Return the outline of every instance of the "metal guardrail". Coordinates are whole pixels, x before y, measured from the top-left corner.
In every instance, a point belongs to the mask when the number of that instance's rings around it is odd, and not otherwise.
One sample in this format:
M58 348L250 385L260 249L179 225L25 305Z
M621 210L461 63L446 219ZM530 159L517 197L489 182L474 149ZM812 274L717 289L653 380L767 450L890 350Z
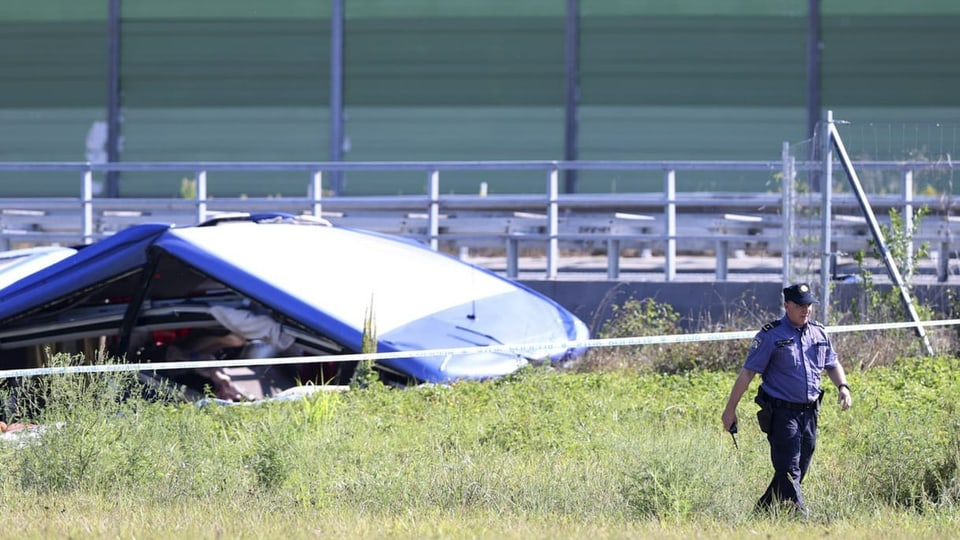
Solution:
M621 250L628 247L663 252L665 281L675 280L677 251L715 251L717 280L727 279L727 257L731 249L757 247L782 254L785 282L802 237L819 234L820 222L802 217L818 213L820 198L796 196L796 172L820 170L820 162L795 162L785 144L781 161L579 161L349 162L190 162L60 163L14 162L0 163L0 171L75 171L80 177L80 197L0 199L0 244L8 249L13 242L30 242L37 245L67 242L89 243L134 224L159 221L181 226L194 224L226 212L281 211L323 217L335 224L418 238L434 249L492 247L506 250L508 276L517 277L520 247L542 246L546 257L546 279L557 278L561 246L606 250L608 279L619 278ZM914 240L933 242L940 247L939 279L945 281L954 225L949 206L938 197L914 197L912 182L914 171L947 168L947 164L923 162L860 162L855 165L863 170L895 171L903 178L901 195L871 195L871 202L881 213L892 208L912 217L914 207L928 206L934 219L926 221ZM94 197L93 173L111 171L173 171L194 173L197 179L195 199L134 199ZM235 171L303 171L308 178L306 196L262 199L207 197L208 173ZM426 194L400 196L322 197L323 175L346 171L423 171L428 181ZM524 195L441 195L441 172L459 170L544 171L544 193ZM560 171L571 170L663 171L662 193L591 194L559 194ZM677 173L686 171L768 171L782 178L780 193L677 193ZM835 194L829 202L833 213L849 210L849 214L832 216L830 233L837 250L867 247L866 223L858 219L857 203L852 195Z

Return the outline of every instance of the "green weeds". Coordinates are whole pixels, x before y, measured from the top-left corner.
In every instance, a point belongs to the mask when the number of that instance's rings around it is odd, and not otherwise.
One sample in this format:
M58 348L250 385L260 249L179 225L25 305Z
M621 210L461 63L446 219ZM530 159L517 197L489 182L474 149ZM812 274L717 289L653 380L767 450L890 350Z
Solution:
M680 373L699 370L728 369L741 364L749 346L748 341L722 341L676 344L668 344L592 349L578 364L577 369L587 372L627 370L632 371L653 371L663 373ZM614 306L612 316L600 329L597 337L608 338L671 335L683 333L680 316L671 306L648 299L642 300L630 299L622 305ZM702 331L723 331L723 327L706 324ZM762 323L752 322L752 327L758 328Z
M719 413L733 378L733 372L702 372L678 374L621 372L580 373L531 368L503 380L392 390L381 385L343 393L316 392L298 400L229 407L147 402L135 397L137 382L124 374L47 377L49 413L35 419L47 428L35 438L0 445L0 458L7 464L0 478L4 511L27 515L42 501L103 501L92 512L163 515L178 507L182 531L212 522L226 535L250 513L261 515L272 534L297 535L291 523L323 531L326 515L354 526L375 515L385 529L368 524L355 530L403 536L430 535L419 515L443 522L455 515L477 527L471 536L491 536L512 521L515 531L554 530L547 523L568 523L569 530L593 535L592 522L608 531L699 534L700 530L775 530L787 518L751 516L750 509L770 478L766 441L751 421L755 406L743 400L739 451L720 428ZM853 410L840 414L827 398L821 421L821 440L806 487L814 517L808 526L843 530L865 515L929 516L911 527L939 527L945 513L956 512L958 492L958 427L953 397L960 393L960 379L949 358L906 361L895 367L850 373L857 401Z

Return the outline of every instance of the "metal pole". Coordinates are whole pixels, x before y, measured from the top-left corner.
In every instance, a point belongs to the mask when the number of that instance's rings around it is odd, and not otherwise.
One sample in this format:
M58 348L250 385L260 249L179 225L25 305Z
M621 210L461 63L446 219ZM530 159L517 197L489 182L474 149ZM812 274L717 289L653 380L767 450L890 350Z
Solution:
M846 174L869 225L875 242L881 254L891 280L899 290L901 298L911 318L915 324L915 334L922 340L928 355L933 356L934 351L927 337L918 314L910 296L908 288L903 279L886 243L871 206L864 192L860 181L838 132L831 120L829 124L830 135Z
M817 131L817 125L821 117L821 86L822 42L820 0L809 0L807 34L807 135L815 142ZM811 177L811 188L814 192L819 190L819 176L814 173ZM813 160L816 149L816 144L811 144L810 149L811 155L809 159Z
M914 261L914 245L913 241L914 223L913 206L914 194L913 171L908 170L903 172L903 191L904 197L903 220L904 232L907 240L905 257L906 279L909 281L912 277Z
M946 282L948 280L949 272L949 263L951 240L950 242L951 234L949 228L946 228L945 233L945 239L940 242L939 255L937 262L937 282L942 283Z
M120 61L121 51L120 28L120 0L108 0L108 17L107 84L107 127L106 156L108 164L119 161L119 146L121 122L120 106L121 102L120 91ZM119 180L119 172L110 170L106 172L105 191L106 197L115 198L120 197Z
M664 208L666 229L665 232L666 237L664 254L665 262L665 281L671 282L675 280L676 276L676 234L677 230L676 217L676 171L672 169L665 171L664 182L665 204Z
M832 212L832 156L831 139L833 120L833 112L828 109L822 137L823 145L822 153L823 161L823 169L822 173L823 183L821 187L821 211L822 215L821 238L821 310L824 324L828 324L830 308L830 278L832 274L832 232L831 228Z
M716 256L715 279L718 281L727 281L728 276L729 246L729 240L718 240L716 243Z
M807 35L807 82L808 86L807 101L807 135L813 139L816 134L816 126L820 119L821 97L821 64L822 42L820 0L809 0Z
M81 197L82 219L82 228L83 244L91 244L93 241L93 181L92 170L86 169L83 173L82 180Z
M330 53L330 136L329 147L330 161L337 162L342 161L343 143L344 138L343 91L344 85L343 81L344 15L344 0L331 0L330 32L331 36ZM341 195L343 191L343 171L331 171L331 188L334 195Z
M428 179L429 202L428 213L428 235L430 248L436 252L439 248L439 211L440 173L438 169L430 172Z
M578 113L579 91L579 0L567 0L565 32L565 91L564 95L565 107L565 121L564 154L566 161L576 161L578 157ZM578 170L568 168L565 172L565 193L576 193Z
M506 241L506 273L507 277L514 279L518 277L519 267L518 256L519 258L519 242L517 238L508 237Z
M553 168L549 171L548 178L548 188L547 213L548 223L547 227L548 241L546 259L546 279L557 279L559 253L558 246L558 227L559 215L558 190L559 176L557 168Z
M197 204L196 213L196 219L198 224L207 220L207 174L205 170L202 170L197 172L196 191L196 200Z
M322 182L323 172L319 170L311 174L311 185L310 190L312 198L312 215L320 219L322 216Z
M782 148L782 184L781 188L782 206L781 205L783 243L782 254L783 280L783 287L789 286L793 278L792 258L794 235L794 226L795 160L790 154L790 143L785 141Z
M621 242L617 239L609 239L607 242L607 279L614 280L619 278L620 270L620 250Z

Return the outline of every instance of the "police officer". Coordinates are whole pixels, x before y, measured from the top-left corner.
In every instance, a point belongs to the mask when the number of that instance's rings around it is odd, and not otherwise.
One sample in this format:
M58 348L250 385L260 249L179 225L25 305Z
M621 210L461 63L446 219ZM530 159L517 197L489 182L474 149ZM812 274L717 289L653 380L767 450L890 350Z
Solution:
M799 485L806 475L816 445L818 412L823 393L821 389L821 372L825 371L839 392L838 402L842 410L847 410L853 402L844 371L822 325L810 319L813 304L817 302L807 283L799 283L783 289L785 315L780 319L766 324L755 336L743 367L733 385L722 419L724 429L728 431L737 423L736 408L755 375L760 373L762 380L756 401L762 406L757 418L768 437L774 474L767 489L756 504L758 510L768 509L776 503L783 502L804 516L807 512Z

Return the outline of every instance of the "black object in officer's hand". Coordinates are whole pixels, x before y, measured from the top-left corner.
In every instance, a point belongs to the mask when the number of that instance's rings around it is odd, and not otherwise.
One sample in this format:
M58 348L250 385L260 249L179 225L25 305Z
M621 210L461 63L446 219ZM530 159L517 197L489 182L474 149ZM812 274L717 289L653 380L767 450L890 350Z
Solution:
M737 423L735 422L729 427L729 432L731 435L735 449L739 450L738 444L736 438L736 434L738 431Z

